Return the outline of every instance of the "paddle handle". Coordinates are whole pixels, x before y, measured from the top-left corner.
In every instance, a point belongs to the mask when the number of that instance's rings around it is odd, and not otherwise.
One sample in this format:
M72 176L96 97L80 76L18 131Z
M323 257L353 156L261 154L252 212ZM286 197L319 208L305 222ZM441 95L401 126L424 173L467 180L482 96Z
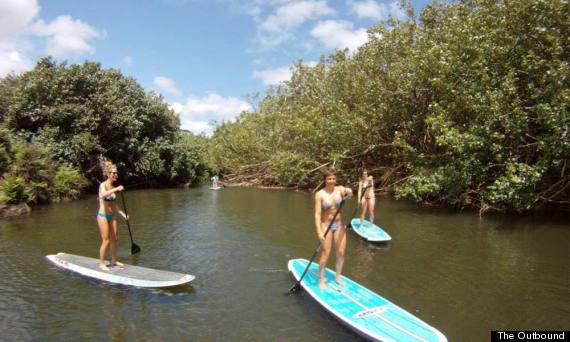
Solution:
M297 288L308 271L316 256L320 250L324 241L334 222L341 209L345 202L345 199L343 198L340 203L339 207L333 216L333 217L328 226L323 237L323 240L320 240L318 245L315 251L310 259L308 264L302 275L292 288L291 287L290 292L295 288Z
M128 217L128 214L126 204L122 190L120 193L123 206L125 212L126 220L128 228L130 238L132 246L134 244L131 231L130 224Z

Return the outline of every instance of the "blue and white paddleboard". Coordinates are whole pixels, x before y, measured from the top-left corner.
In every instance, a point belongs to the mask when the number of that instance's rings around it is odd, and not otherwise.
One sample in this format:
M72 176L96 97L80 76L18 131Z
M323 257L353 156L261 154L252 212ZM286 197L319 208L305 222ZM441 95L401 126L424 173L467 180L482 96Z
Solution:
M99 268L99 260L92 258L63 253L59 253L54 255L48 255L45 257L57 266L77 273L89 277L94 278L112 283L141 287L148 287L153 288L177 286L183 284L191 282L195 277L192 275L153 269L125 264L124 266L118 267L109 267L109 271L104 271Z
M365 223L362 225L359 218L355 218L351 220L351 225L354 231L360 236L368 241L373 242L379 242L390 241L391 237L381 228L375 224L373 224L366 220L362 221Z
M325 290L321 290L318 285L318 264L312 263L309 270L301 282L303 289L308 293L321 305L344 324L365 338L377 341L408 341L418 342L447 341L446 337L440 332L413 315L368 289L345 277L341 276L345 283L344 287L335 281L335 273L327 268L325 272ZM288 269L298 281L308 264L306 259L291 259L288 264Z

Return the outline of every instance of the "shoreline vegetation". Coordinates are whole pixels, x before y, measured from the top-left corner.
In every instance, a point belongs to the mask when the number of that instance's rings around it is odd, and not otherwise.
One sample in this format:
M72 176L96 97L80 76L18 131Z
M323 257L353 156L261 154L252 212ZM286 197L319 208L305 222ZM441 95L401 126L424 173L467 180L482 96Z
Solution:
M210 141L212 155L218 168L226 171L224 178L232 182L269 186L282 185L308 190L316 189L323 168L334 167L341 183L353 183L365 167L380 185L400 199L461 209L474 209L480 212L524 212L549 208L567 209L570 205L570 81L570 27L566 14L570 10L568 2L559 0L490 1L484 0L466 0L451 3L435 2L425 7L419 15L403 0L409 19L400 21L391 19L368 29L369 41L353 53L338 51L321 59L317 66L309 66L300 61L294 66L290 80L270 89L254 111L241 114L235 122L227 122L217 127Z
M407 0L400 3L407 12L408 19L382 21L368 29L369 41L354 52L336 51L311 67L299 61L293 66L291 79L269 89L251 112L242 112L235 121L220 123L209 137L180 130L180 120L160 95L146 91L133 79L89 61L81 65L58 64L50 57L41 58L32 70L0 79L0 215L11 207L18 213L26 213L21 204L31 206L78 198L86 191L93 191L102 179L100 168L102 157L117 163L121 184L150 188L197 184L218 173L227 186L251 186L315 191L319 186L324 168L335 168L340 183L353 184L364 167L374 176L380 192L424 204L485 212L529 212L547 208L570 209L570 24L567 19L570 5L564 0L466 0L449 3L434 1L416 15Z

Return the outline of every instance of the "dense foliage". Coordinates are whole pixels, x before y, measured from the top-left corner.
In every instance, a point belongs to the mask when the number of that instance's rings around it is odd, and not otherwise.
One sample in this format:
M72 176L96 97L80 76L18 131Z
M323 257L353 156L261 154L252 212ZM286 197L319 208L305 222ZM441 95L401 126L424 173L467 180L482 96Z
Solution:
M71 184L84 184L78 176L84 177L93 185L102 180L100 164L103 156L115 162L119 169L120 181L125 184L137 183L152 186L163 186L196 182L202 177L206 169L204 162L206 138L179 130L179 119L159 95L148 93L133 79L124 76L117 70L101 68L100 64L92 62L68 66L64 63L58 64L49 57L39 61L33 70L17 75L12 75L0 80L0 122L19 139L14 156L9 157L5 149L0 148L0 177L4 172L4 188L10 187L11 202L24 201L33 202L45 192L55 195L77 197L80 193L79 187ZM22 183L27 188L37 189L31 198L28 191L18 192ZM38 172L30 177L25 172ZM40 163L31 167L24 163Z
M31 144L18 137L4 127L0 126L0 174L4 175L0 185L0 203L15 204L23 202L28 203L48 203L55 200L68 199L74 199L79 197L83 188L87 185L86 180L79 171L67 165L54 162L54 156L47 148Z
M569 70L570 4L563 0L465 0L454 3L433 2L417 18L406 3L409 19L404 21L391 20L369 29L369 42L352 55L340 50L311 67L299 62L294 68L291 80L271 89L256 112L244 113L237 121L219 126L211 139L210 150L216 165L232 180L250 183L311 188L320 183L319 170L326 166L335 166L343 182L354 181L363 167L369 168L386 190L394 191L396 196L423 202L450 204L459 207L523 211L549 204L568 206L570 202Z

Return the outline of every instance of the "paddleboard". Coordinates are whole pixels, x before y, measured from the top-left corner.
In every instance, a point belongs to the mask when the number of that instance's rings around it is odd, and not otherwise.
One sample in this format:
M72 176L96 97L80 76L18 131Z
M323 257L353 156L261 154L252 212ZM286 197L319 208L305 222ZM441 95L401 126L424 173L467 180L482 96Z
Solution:
M160 287L171 287L191 282L195 277L192 275L154 269L130 265L118 266L109 267L110 271L104 271L99 268L99 260L97 259L80 256L64 253L60 253L53 255L47 255L46 258L59 267L78 273L85 276L113 283L141 287L159 288Z
M391 237L381 228L375 224L373 224L366 220L362 221L365 223L362 226L359 218L355 218L351 220L351 225L354 231L360 236L368 241L373 242L379 242L390 241Z
M365 338L377 341L427 342L438 341L447 341L446 337L440 332L413 315L377 294L344 276L340 276L346 285L339 285L335 280L335 273L327 268L325 272L325 289L321 290L318 284L318 264L312 263L309 270L301 282L303 289L336 318L341 322ZM308 264L306 259L293 259L288 262L288 269L298 281Z
M223 188L224 187L209 187L210 190L219 190Z

